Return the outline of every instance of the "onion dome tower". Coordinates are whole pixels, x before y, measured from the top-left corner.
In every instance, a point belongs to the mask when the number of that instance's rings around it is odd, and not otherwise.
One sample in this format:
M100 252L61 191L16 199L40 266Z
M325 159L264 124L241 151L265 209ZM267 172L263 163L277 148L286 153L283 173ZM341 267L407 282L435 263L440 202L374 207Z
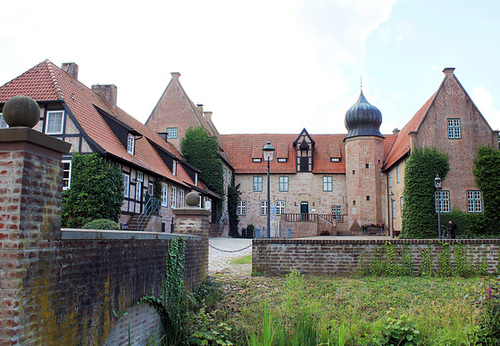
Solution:
M345 139L358 136L375 136L384 138L379 129L382 122L382 116L380 110L376 107L370 104L366 99L362 91L361 92L358 101L346 112L345 123L348 133Z
M363 225L379 224L386 223L382 218L383 198L383 177L382 173L383 157L383 142L384 138L379 129L382 122L382 115L379 109L369 103L361 90L359 98L355 104L346 112L345 123L348 133L344 139L346 158L346 189L348 205L348 227L352 234L360 233Z

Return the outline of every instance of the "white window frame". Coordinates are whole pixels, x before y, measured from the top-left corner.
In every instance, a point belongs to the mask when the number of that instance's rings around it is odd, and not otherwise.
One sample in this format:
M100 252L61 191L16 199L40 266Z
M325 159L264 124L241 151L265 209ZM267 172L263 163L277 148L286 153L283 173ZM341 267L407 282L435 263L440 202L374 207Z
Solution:
M288 192L289 190L289 177L287 176L280 176L279 179L279 192Z
M151 182L149 182L148 185L148 194L151 196L155 195L154 194L154 184Z
M194 185L197 186L198 184L198 173L195 173L195 178Z
M392 185L392 170L388 172L388 180L389 186L391 189Z
M259 163L262 162L262 159L260 158L254 158L251 160L255 163Z
M171 208L173 209L177 207L177 188L176 186L172 186L171 189Z
M128 133L127 140L127 152L132 155L134 155L135 149L135 137L130 133Z
M64 116L64 112L63 110L59 110L57 111L48 111L46 115L46 120L45 133L49 135L63 134ZM55 121L51 118L60 115L60 123L59 125L51 123L51 122ZM48 130L50 129L51 131Z
M161 206L164 207L168 207L168 184L164 182L162 182L161 201Z
M142 182L143 182L143 173L138 171L136 173L136 180Z
M136 201L141 201L142 197L142 182L138 181L136 182L135 191L135 197Z
M176 127L167 127L166 130L167 139L176 139L178 136L178 128Z
M122 173L124 186L124 191L123 191L125 199L129 197L130 183L130 178L129 174L125 173Z
M267 215L267 209L268 211L267 205L267 201L260 201L260 215L264 216Z
M179 189L179 208L183 208L185 205L185 191L183 189Z
M285 213L286 208L286 204L284 200L278 200L280 201L276 201L276 215L280 215Z
M175 176L177 176L177 160L174 159L173 161L172 170L172 174Z
M253 191L256 192L262 192L263 190L263 177L261 176L254 176L253 179Z
M482 192L479 190L469 190L465 193L467 193L467 212L470 213L482 213Z
M331 176L323 176L323 191L326 192L332 192L333 190L333 177Z
M461 123L460 118L448 118L447 121L447 127L448 139L460 139L461 137Z
M439 190L435 192L435 211L438 212L438 209L440 213L449 213L450 211L450 191L448 190ZM439 196L440 194L440 198L439 200ZM439 209L439 205L441 206Z
M3 113L0 113L0 128L8 128L9 126L5 121L3 117Z
M287 162L287 158L279 158L278 157L277 162L282 163L286 163Z
M396 209L395 200L393 200L395 199L391 200L392 216L393 221L395 218L396 220Z
M336 220L340 221L341 217L340 215L342 210L341 205L332 205L331 208L331 212L335 219Z
M240 216L242 216L246 215L246 209L247 211L246 205L246 201L239 200L237 203L236 214Z
M400 167L399 163L396 167L396 178L398 185L400 182Z
M70 188L71 184L71 172L72 164L71 160L62 160L63 166L63 190L66 190ZM67 164L68 164L68 168L67 170L65 166ZM66 175L66 171L67 173L67 178ZM66 183L67 181L67 185Z
M400 197L400 215L402 219L403 214L403 210L404 198L402 197Z

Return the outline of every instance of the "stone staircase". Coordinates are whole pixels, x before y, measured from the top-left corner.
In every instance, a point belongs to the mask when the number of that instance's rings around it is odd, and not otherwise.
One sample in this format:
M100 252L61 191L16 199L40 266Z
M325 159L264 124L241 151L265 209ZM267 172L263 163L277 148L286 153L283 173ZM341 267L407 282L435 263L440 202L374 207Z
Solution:
M134 214L129 220L127 224L128 228L127 230L133 231L137 231L138 229L138 222L139 214ZM146 229L147 226L151 217L150 215L143 228L144 229Z

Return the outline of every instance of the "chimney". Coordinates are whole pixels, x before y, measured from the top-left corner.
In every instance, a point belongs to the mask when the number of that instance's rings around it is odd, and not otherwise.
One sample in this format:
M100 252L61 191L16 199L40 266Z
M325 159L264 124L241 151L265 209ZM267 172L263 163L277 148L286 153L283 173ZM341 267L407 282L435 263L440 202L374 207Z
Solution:
M445 68L443 71L444 74L447 75L453 75L455 68L453 67L447 67L449 68Z
M396 127L393 131L392 130L393 134L397 134L401 131L397 128Z
M178 72L171 72L172 78L173 79L180 79L178 78L182 75Z
M78 80L78 66L76 63L72 62L68 63L62 63L61 69L67 73L75 79Z
M212 122L212 116L213 112L209 111L205 112L203 112L204 118L208 119L207 120L207 121Z
M92 86L92 90L96 93L101 95L108 103L113 109L116 109L117 105L117 88L116 86L112 84L107 84L109 85L94 85Z
M203 114L203 104L196 104L197 108L199 109L202 114Z

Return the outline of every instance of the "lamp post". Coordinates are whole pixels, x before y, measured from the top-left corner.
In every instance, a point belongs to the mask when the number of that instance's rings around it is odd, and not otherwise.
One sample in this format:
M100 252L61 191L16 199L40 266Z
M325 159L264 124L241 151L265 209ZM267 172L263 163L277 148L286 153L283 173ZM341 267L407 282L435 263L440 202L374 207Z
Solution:
M269 139L267 143L262 149L263 153L264 160L267 162L267 238L270 238L270 163L273 159L275 149L271 145Z
M438 239L441 239L440 220L441 200L441 179L438 174L434 180L434 184L436 189L437 194L436 192L437 205L438 225Z
M390 223L391 221L391 230L390 228L391 233L391 237L394 238L394 213L393 206L394 200L393 198L394 194L391 190L390 195L389 193L391 204L390 202L391 217Z

